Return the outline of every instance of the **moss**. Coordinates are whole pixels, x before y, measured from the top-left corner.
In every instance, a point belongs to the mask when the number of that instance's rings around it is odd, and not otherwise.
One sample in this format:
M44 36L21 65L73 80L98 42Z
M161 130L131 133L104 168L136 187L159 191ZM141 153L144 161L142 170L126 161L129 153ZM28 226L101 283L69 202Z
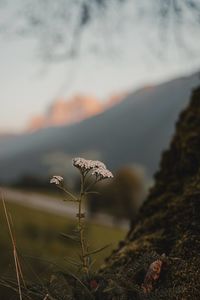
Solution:
M176 126L176 133L171 142L170 149L163 154L159 172L155 175L155 184L141 210L134 228L131 228L125 243L107 260L106 264L101 271L102 276L113 278L115 285L120 286L123 291L122 296L126 295L127 299L161 299L200 299L200 87L194 91L189 107L182 114ZM142 293L141 284L148 269L149 264L163 253L167 254L167 266L161 273L160 277L152 292L147 297Z

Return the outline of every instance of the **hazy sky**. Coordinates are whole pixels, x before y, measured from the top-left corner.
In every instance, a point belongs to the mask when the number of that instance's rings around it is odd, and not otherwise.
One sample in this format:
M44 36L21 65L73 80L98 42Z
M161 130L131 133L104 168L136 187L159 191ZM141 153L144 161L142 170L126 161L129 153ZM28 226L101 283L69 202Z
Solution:
M133 90L145 84L157 82L182 74L186 74L197 70L200 66L200 56L198 55L200 48L200 39L196 38L199 31L193 28L189 28L190 32L190 43L196 51L193 54L180 48L173 39L169 39L166 44L161 44L155 32L149 29L147 24L143 24L139 30L134 29L130 31L130 26L123 33L123 38L119 38L116 43L114 52L107 56L106 55L98 56L86 53L72 62L64 62L45 65L37 56L37 49L38 45L34 39L25 39L14 37L0 37L0 101L1 105L0 116L0 131L13 130L15 131L23 129L32 115L44 113L50 103L57 97L66 97L78 93L92 94L103 100L113 93L128 90ZM161 57L159 53L163 54Z

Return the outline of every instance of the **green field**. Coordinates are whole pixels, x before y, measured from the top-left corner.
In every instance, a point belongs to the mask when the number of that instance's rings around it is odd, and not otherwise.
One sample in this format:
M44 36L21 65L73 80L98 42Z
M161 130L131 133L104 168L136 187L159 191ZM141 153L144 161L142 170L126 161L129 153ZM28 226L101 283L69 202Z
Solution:
M70 234L76 225L76 220L38 211L11 203L7 203L7 207L12 219L12 224L19 254L25 276L30 279L36 278L35 279L48 276L57 270L73 270L72 266L67 261L69 256L77 259L79 252L78 245L74 242L61 236L61 233L66 233ZM96 268L103 263L104 259L110 254L112 250L125 235L125 231L89 223L87 225L87 236L90 245L90 249L92 250L111 243L111 246L99 254L95 255L96 262L93 267ZM9 235L5 217L2 204L1 202L0 211L0 224L1 228L0 237L0 247L1 251L0 260L0 276L15 275L14 270L14 262L12 252L12 246Z

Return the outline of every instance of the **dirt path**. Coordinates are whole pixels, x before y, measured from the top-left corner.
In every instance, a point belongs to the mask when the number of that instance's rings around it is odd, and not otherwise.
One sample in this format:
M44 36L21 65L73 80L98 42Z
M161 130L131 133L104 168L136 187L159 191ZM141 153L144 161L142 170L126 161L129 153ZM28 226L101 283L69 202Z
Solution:
M2 188L4 195L6 201L16 203L20 205L46 212L56 214L56 215L67 216L71 218L75 218L77 210L76 207L76 203L68 202L67 203L61 200L60 198L32 192L21 191L16 189L6 188ZM116 224L116 222L114 222L114 218L108 215L102 214L96 214L94 218L88 220L93 223L110 227L117 227L123 229L128 229L128 222L124 221L120 223Z

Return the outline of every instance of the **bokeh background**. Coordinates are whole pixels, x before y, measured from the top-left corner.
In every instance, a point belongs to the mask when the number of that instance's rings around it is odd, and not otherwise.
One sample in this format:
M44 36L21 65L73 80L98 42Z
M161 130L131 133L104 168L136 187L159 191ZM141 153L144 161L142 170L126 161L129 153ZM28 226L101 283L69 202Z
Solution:
M90 195L85 205L87 210L88 234L92 247L99 247L105 243L111 242L112 246L100 255L95 266L99 266L103 260L126 234L129 224L133 222L149 188L153 183L153 175L158 168L161 154L168 146L174 131L175 123L180 112L188 104L192 89L199 85L200 51L200 0L194 0L41 0L0 0L0 163L0 183L12 220L12 224L25 272L29 278L38 278L38 274L49 274L54 268L69 267L66 257L75 253L76 246L61 238L61 232L71 232L75 222L75 208L62 201L64 195L49 184L49 178L53 175L62 175L65 180L65 185L77 193L79 188L79 173L72 167L71 158L78 156L103 161L114 174L114 179L97 186L98 194ZM1 236L0 240L1 254L0 263L2 276L11 276L13 268L12 246L10 242L3 207L0 208Z

